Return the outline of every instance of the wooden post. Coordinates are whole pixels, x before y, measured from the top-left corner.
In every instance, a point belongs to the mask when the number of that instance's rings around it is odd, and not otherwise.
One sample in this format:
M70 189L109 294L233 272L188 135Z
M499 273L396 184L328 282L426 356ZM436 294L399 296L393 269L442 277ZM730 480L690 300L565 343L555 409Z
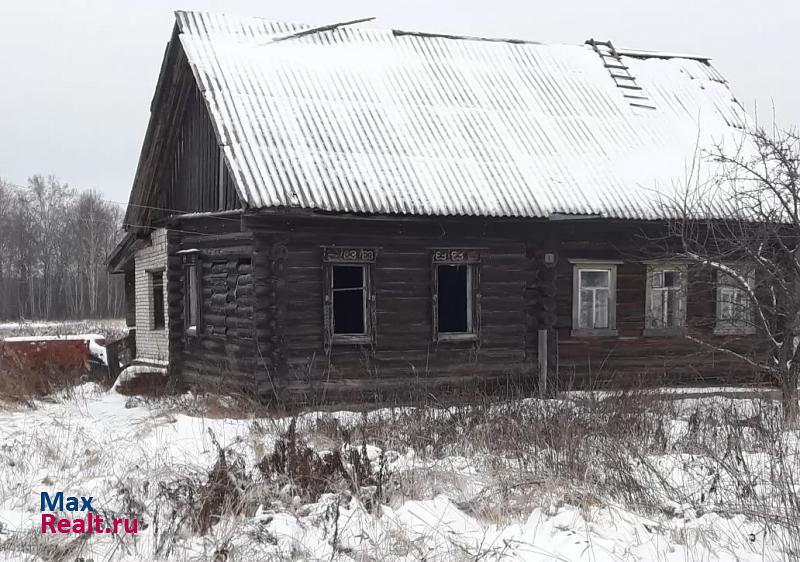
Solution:
M540 398L545 398L547 390L548 353L548 329L538 329L538 356L539 378L539 394Z

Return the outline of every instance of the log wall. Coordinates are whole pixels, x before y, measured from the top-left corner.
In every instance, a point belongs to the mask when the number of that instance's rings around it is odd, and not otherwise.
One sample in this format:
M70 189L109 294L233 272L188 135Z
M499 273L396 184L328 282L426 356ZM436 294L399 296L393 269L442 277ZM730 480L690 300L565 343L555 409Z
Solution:
M249 391L295 404L401 399L427 393L439 396L452 391L509 389L535 391L537 380L537 330L550 327L550 365L559 375L550 383L558 389L664 384L708 384L754 382L758 379L751 370L719 353L710 353L680 336L645 336L646 260L655 253L631 224L598 224L562 225L469 220L416 220L313 217L284 214L246 213L240 217L190 217L173 225L183 230L178 248L200 250L202 297L200 332L171 345L171 358L179 350L183 379L190 385ZM377 252L372 272L375 301L375 337L371 343L327 343L325 335L324 293L324 247L374 248ZM432 249L445 247L480 249L480 339L476 342L435 342L432 327ZM611 337L572 336L572 259L619 260L616 301L618 335ZM692 269L687 311L691 329L709 335L713 327L715 304L713 274ZM176 287L170 284L170 314L183 314L172 294ZM557 252L557 266L544 266L544 253ZM170 333L185 333L184 327L170 321Z
M559 254L556 326L558 337L558 384L560 389L629 386L735 384L761 381L762 377L727 353L710 351L680 335L662 336L645 336L647 265L643 262L665 254L650 242L658 237L662 231L652 225L592 223L559 228L557 247ZM573 268L568 259L619 260L623 262L617 266L616 314L618 335L613 337L581 337L572 335ZM713 336L716 308L715 276L707 269L691 267L689 271L686 318L689 332L711 342L722 342L724 338ZM726 339L726 345L745 351L753 344L752 336Z
M238 219L227 217L184 218L174 225L181 231L181 239L175 250L197 250L197 265L199 274L200 314L196 335L187 334L183 321L183 309L186 297L184 291L186 270L177 254L180 283L170 289L170 313L178 317L174 319L179 341L172 343L179 352L180 377L186 386L230 392L261 393L256 371L258 353L255 345L254 318L255 303L252 264L252 233L240 231Z
M533 377L528 349L524 293L527 264L524 243L483 236L467 225L447 225L444 232L438 223L406 224L401 221L377 224L349 225L340 221L305 223L275 223L265 219L250 219L249 225L255 229L255 246L265 257L254 266L258 284L264 281L264 297L278 300L264 314L263 348L276 354L270 361L280 374L279 385L290 401L304 403L365 400L428 391L448 391L473 383L509 384ZM326 348L323 306L323 248L327 245L378 248L374 269L376 336L372 345L336 343ZM480 282L481 329L479 342L436 342L432 341L431 270L431 247L481 247ZM284 254L286 264L274 264Z

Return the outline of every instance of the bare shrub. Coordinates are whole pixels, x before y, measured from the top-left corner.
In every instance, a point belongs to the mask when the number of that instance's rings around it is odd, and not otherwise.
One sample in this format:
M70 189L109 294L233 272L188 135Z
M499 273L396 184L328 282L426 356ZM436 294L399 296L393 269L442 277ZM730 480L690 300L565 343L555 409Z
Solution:
M331 450L320 454L304 443L297 433L296 419L292 419L288 431L276 441L273 452L270 456L264 456L257 465L264 478L270 481L291 485L292 489L310 501L316 501L325 493L350 493L361 499L369 510L385 501L385 483L389 477L384 453L381 451L378 461L378 469L374 470L368 455L366 441L362 440L361 447L353 446L350 440L350 433L347 429L340 430L338 446Z

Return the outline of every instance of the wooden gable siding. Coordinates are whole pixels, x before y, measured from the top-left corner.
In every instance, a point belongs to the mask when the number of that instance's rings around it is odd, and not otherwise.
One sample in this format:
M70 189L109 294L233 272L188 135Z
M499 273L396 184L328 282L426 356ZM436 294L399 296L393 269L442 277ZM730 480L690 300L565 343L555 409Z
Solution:
M203 101L175 29L167 47L151 107L151 114L141 151L125 221L130 231L145 235L154 222L169 216L183 213L220 210L218 190L219 180L219 158L216 137ZM236 208L240 207L231 178L225 169L223 174L224 208Z
M196 86L192 83L191 92L186 100L172 152L168 154L166 164L168 172L161 176L161 183L158 189L159 197L159 217L185 213L205 212L230 210L240 208L241 204L227 166L220 159L220 154L215 132L202 96ZM220 166L222 166L222 177L220 177Z
M205 105L177 34L176 28L166 49L155 93L151 105L151 113L139 160L125 220L129 230L145 235L153 223L167 217L185 213L206 212L241 208L241 203L236 192L233 180L226 166L222 171L222 205L219 196L220 173L219 149L215 133Z
M414 393L463 387L472 382L488 385L519 383L519 376L531 378L524 294L527 263L524 243L483 235L469 223L444 227L435 221L415 225L402 223L366 224L337 221L292 225L280 230L256 219L249 224L257 229L254 236L266 247L285 246L286 252L276 311L280 318L282 384L290 401L308 403L327 401L357 401L379 396L409 396ZM334 343L326 351L323 306L323 245L378 248L373 275L376 301L376 334L373 346ZM432 247L481 248L480 278L481 310L479 345L469 342L434 342L432 338Z

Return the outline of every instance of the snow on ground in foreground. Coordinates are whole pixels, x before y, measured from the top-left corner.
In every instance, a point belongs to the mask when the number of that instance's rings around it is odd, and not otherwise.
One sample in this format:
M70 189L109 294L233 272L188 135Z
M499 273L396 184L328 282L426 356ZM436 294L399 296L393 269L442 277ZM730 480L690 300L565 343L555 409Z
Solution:
M299 500L263 505L250 517L225 517L203 537L184 532L176 538L174 550L158 559L181 560L211 560L222 547L236 560L443 560L617 561L621 560L698 561L790 560L777 537L765 532L763 524L740 515L727 518L714 513L698 514L675 503L675 514L645 515L611 502L596 502L578 507L568 501L532 506L517 520L497 522L466 512L464 499L478 497L495 476L465 457L426 458L410 449L385 455L394 472L421 471L451 482L449 491L368 510L358 500L326 493L316 502L303 505ZM162 532L170 517L168 506L158 501L159 484L190 475L204 480L217 457L212 433L223 447L229 445L244 454L249 470L289 426L289 419L244 419L193 417L165 407L146 407L114 392L87 383L70 394L35 403L35 409L0 403L0 560L41 559L26 556L32 542L44 549L65 540L40 534L39 492L64 491L66 495L94 496L96 509L121 513L131 496L144 503L146 527L134 539L92 534L77 555L94 560L149 560L157 558L153 517L160 508ZM691 481L691 462L680 456L663 455L659 460L672 479ZM298 426L328 415L348 424L361 414L316 412L302 416ZM369 457L374 461L379 449L369 447Z

